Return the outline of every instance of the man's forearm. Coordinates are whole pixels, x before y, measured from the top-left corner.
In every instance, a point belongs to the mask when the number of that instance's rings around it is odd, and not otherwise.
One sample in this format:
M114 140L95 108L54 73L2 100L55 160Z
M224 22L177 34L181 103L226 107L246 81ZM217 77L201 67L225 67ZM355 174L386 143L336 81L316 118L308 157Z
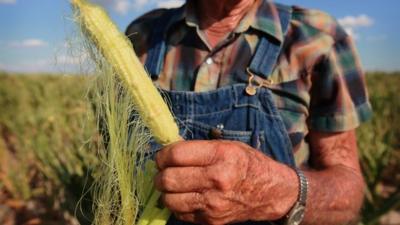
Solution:
M306 213L303 224L311 225L318 224L330 225L347 224L357 219L359 210L361 206L363 198L363 190L364 184L361 175L349 168L342 166L335 166L331 168L319 171L309 171L305 172L309 182L309 187L306 211Z
M363 199L363 191L364 185L362 176L358 171L343 165L338 165L318 170L306 169L303 171L307 178L309 184L308 187L305 216L302 224L309 225L339 225L348 224L356 219ZM279 210L278 218L283 218L293 206L298 197L299 187L298 177L295 174L293 169L278 163L271 164L271 174L275 174L274 178L264 186L263 191L265 197L263 201L267 202L267 198L274 198L272 204L275 206L265 204L263 208L264 212L260 211L258 215L262 214L267 216L272 207ZM258 220L262 220L260 216L252 219Z
M303 168L309 184L307 196L305 217L302 224L309 225L319 224L328 225L341 225L350 223L358 218L358 213L363 201L363 196L364 184L358 161L356 141L354 131L332 134L311 132L310 137L311 153L310 168ZM264 190L265 196L273 196L275 204L280 208L285 210L280 212L280 217L285 216L293 206L299 191L299 184L297 176L293 176L294 171L290 168L276 162L271 164L271 174L279 174L279 176L273 176L272 182L265 186Z
M358 218L358 213L363 201L364 189L364 181L359 167L355 131L342 132L344 133L331 134L315 132L310 132L310 137L311 155L310 166L316 170L304 171L309 181L309 193L307 201L306 213L304 221L304 224L323 224L327 225L334 224L347 224Z

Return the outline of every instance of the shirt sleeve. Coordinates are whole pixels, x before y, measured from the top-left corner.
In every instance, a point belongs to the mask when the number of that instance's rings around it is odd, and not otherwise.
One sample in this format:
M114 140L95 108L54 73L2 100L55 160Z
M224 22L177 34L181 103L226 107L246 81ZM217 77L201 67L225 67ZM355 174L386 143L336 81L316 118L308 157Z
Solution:
M327 132L338 132L350 130L357 127L372 116L372 111L368 96L364 73L361 67L361 64L352 39L347 35L345 35L335 41L329 52L319 59L312 69L312 81L310 107L308 122L308 126L312 130Z

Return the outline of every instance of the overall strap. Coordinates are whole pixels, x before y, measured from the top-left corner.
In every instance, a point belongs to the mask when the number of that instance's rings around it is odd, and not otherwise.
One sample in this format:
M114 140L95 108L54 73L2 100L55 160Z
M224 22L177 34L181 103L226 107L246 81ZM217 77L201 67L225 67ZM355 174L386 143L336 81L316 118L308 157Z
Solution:
M157 19L154 25L153 30L150 37L150 45L146 59L145 66L150 75L152 79L157 79L164 65L164 55L165 57L167 47L166 42L167 35L167 30L172 21L173 16L177 13L178 10L182 10L182 6L181 8L167 10L161 17Z
M261 36L255 52L249 66L250 71L259 76L266 79L270 76L277 61L284 41L284 38L281 43L274 41L270 40L264 36ZM289 27L290 21L292 17L292 11L290 7L281 5L281 6L277 8L279 12L281 27L283 36L285 37Z

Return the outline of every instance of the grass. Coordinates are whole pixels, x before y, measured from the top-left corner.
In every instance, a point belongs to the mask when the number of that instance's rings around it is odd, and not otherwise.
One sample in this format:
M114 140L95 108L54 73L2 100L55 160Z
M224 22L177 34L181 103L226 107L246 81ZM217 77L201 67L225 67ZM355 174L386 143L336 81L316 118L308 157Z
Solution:
M97 150L99 146L100 135L96 131L95 117L85 96L92 79L83 76L23 75L0 73L0 207L0 216L3 211L8 212L4 218L0 218L0 224L6 224L5 220L20 224L39 220L46 224L89 224L93 219L90 194L85 194L99 174L93 173L100 165ZM399 209L400 196L399 192L400 182L400 113L400 105L398 87L400 87L400 73L396 74L372 73L367 76L371 102L374 108L374 118L359 129L358 134L361 162L368 188L362 215L362 223L370 225L379 223L381 216L394 209Z

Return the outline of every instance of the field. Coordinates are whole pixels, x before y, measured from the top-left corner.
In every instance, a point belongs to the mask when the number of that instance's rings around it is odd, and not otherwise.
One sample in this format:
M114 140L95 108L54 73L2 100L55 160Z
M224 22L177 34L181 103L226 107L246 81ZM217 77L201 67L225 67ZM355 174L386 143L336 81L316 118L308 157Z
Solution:
M8 225L17 224L91 224L91 206L90 189L93 177L98 176L96 169L98 165L96 149L100 138L96 131L95 124L90 105L86 97L91 77L51 75L29 75L0 73L0 224ZM394 213L400 209L400 73L387 74L383 73L369 73L367 77L371 102L374 108L374 118L360 128L357 133L359 142L360 158L367 185L365 202L359 224L395 224L390 221L399 214Z

